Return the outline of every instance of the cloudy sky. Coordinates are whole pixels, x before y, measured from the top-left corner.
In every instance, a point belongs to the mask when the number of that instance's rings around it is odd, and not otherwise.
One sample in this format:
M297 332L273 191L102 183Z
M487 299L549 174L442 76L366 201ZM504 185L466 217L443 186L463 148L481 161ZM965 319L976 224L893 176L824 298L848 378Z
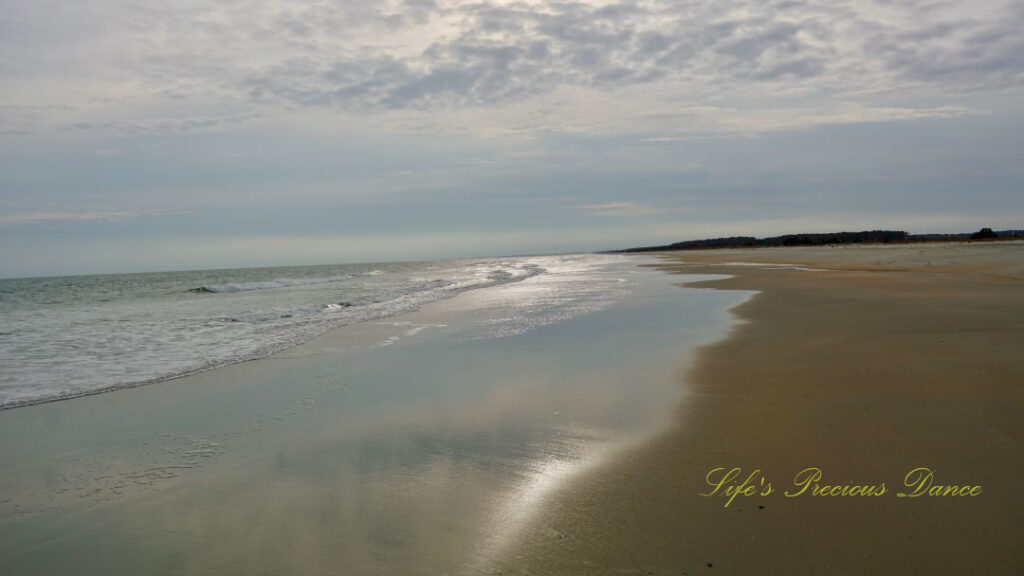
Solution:
M625 1L260 0L5 0L0 16L0 276L342 262L603 249L721 235L882 228L937 232L1024 227L1024 7L1020 0L787 0Z

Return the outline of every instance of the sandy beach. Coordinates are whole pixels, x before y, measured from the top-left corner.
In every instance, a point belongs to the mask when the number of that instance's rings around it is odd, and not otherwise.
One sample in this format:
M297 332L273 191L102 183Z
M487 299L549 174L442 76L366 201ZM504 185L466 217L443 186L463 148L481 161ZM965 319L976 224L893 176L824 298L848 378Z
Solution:
M343 327L283 353L162 383L0 412L0 559L11 574L480 574L1021 574L1024 500L1020 495L1024 358L1024 243L682 251L616 262L585 276L552 274L464 293L403 315ZM931 485L953 486L965 496L898 497L909 471L932 470ZM802 492L793 477L814 467L822 474Z
M1024 575L1024 0L656 1L617 0L69 1L5 0L0 17L0 570L0 576L875 576Z
M703 288L755 290L760 293L731 311L743 321L725 341L706 347L685 379L688 394L678 409L676 427L626 457L583 476L556 493L516 547L494 570L511 574L1024 574L1024 497L1021 492L1024 463L1024 249L1021 243L959 244L692 251L663 254L665 271L731 274L731 279L694 284ZM813 466L821 470L820 486L886 486L882 496L817 496L794 485L795 475ZM932 485L981 487L974 496L897 497L916 490L905 485L908 473L920 467L934 472ZM710 486L732 468L741 468L734 485L751 476L756 490L730 499ZM764 496L764 478L774 491Z

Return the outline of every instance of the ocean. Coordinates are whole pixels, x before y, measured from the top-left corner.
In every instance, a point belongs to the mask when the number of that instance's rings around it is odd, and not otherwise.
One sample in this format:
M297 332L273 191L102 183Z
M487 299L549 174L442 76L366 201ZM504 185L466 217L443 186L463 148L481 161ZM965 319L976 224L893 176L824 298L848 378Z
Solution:
M543 274L550 288L531 304L563 317L601 306L627 292L618 280L602 276L602 271L622 257L600 255L555 256L265 268L39 278L0 280L0 409L27 405L153 383L283 351L339 326L376 320L414 310L429 302L445 299L465 291L518 282Z
M638 264L656 262L651 256L580 255L13 280L3 280L2 391L7 410L0 411L0 562L11 574L474 574L495 574L527 533L571 538L535 521L538 512L557 501L561 489L673 425L676 407L686 399L685 371L698 347L723 337L735 321L727 311L751 294L680 287L680 282L712 278L670 275Z

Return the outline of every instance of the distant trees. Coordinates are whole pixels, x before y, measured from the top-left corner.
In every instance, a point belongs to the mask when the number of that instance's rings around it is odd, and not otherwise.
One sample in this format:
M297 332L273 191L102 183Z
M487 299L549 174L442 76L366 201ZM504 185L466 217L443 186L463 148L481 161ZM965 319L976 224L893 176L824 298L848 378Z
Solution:
M995 231L986 227L972 234L967 233L947 234L919 234L911 235L904 231L880 230L853 232L793 234L759 239L746 236L738 236L695 240L679 242L667 245L631 248L622 250L607 251L611 253L627 253L657 251L784 246L817 246L826 245L891 243L964 241L968 240L1013 239L1024 237L1024 230L1007 230Z
M821 234L794 234L758 239L753 237L739 236L686 241L667 245L626 249L619 252L637 252L671 250L782 246L809 246L856 243L883 243L905 241L909 235L904 231L873 230L875 231L844 232Z

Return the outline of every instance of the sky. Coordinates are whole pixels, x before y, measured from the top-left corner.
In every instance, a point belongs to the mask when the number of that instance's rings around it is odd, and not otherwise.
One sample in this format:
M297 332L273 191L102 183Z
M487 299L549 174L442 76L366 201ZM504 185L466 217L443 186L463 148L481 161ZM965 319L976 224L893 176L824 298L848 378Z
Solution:
M922 233L1024 228L1024 6L1019 0L865 0L551 1L347 0L341 1L165 0L5 0L0 16L0 277L419 259L597 250L719 236L888 229Z

